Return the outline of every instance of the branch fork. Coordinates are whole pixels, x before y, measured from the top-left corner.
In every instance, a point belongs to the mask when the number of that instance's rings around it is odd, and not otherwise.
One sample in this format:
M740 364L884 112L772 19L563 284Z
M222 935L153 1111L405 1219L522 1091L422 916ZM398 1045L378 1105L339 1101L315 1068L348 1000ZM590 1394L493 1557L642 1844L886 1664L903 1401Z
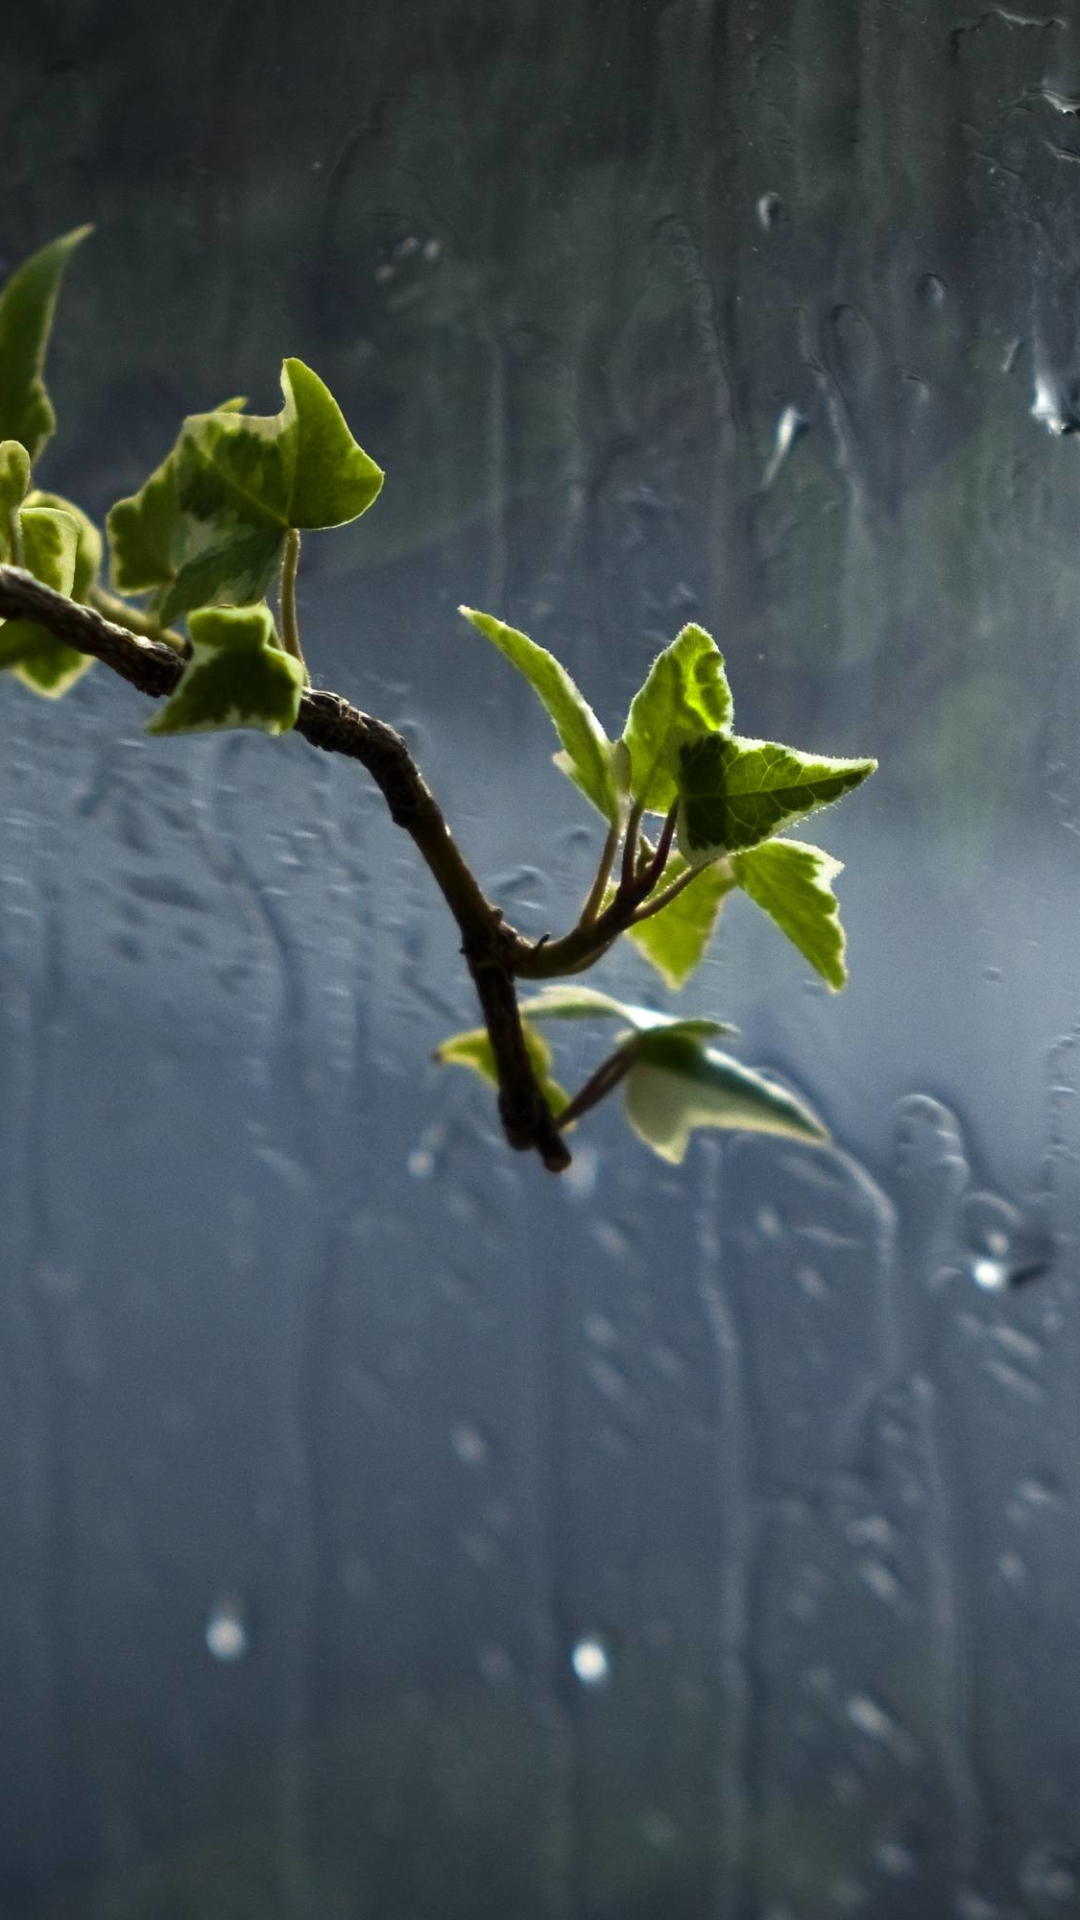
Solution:
M517 1151L535 1151L548 1171L564 1171L571 1157L560 1129L610 1090L607 1080L589 1082L557 1126L530 1061L517 1000L516 979L552 979L589 969L628 928L657 909L694 875L685 875L651 901L674 841L674 810L665 819L655 851L641 840L641 809L632 809L623 834L613 826L606 842L595 881L576 927L561 937L528 941L505 921L500 907L488 900L455 841L447 821L403 738L391 727L332 692L308 687L302 692L295 730L314 747L358 760L379 786L393 821L411 836L460 928L461 945L491 1042L497 1071L499 1114L508 1143ZM167 640L147 636L145 616L111 595L99 594L101 609L67 599L18 566L0 565L0 617L33 620L64 644L99 660L144 694L159 699L173 693L186 666L172 633ZM610 900L603 906L621 837L624 845L620 879Z

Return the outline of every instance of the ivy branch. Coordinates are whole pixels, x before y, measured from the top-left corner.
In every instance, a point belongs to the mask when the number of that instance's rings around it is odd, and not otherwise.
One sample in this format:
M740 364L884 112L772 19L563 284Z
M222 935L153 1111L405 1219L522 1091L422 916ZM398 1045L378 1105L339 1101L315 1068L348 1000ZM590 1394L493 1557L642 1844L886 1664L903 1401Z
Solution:
M376 500L385 476L355 440L330 390L301 360L283 362L281 413L253 417L239 398L185 420L177 444L137 493L116 503L107 516L111 585L102 584L103 538L81 507L32 486L32 467L56 424L42 373L57 291L82 229L48 245L16 271L0 294L0 663L40 696L63 694L96 658L162 706L147 725L155 735L248 727L276 736L295 729L314 747L360 761L378 785L393 820L411 836L455 919L484 1024L441 1044L436 1058L469 1067L496 1084L502 1129L513 1149L535 1152L552 1172L570 1165L565 1132L617 1087L632 1127L657 1153L678 1162L695 1126L746 1127L818 1142L827 1136L819 1120L793 1093L714 1048L722 1023L634 1007L573 983L626 934L672 989L680 988L702 959L726 895L739 887L764 909L832 988L845 981L844 943L832 881L840 865L818 848L778 836L777 829L839 799L873 771L874 761L820 757L736 734L723 658L711 635L692 623L655 659L614 742L554 655L494 616L462 607L466 620L523 675L547 711L561 742L556 761L606 823L597 870L575 925L560 936L525 937L484 894L406 743L392 727L335 693L312 688L299 628L296 591L302 532L355 522ZM543 1022L584 1018L619 1019L615 1048L571 1099L555 1081ZM540 994L519 1003L518 982L540 983Z

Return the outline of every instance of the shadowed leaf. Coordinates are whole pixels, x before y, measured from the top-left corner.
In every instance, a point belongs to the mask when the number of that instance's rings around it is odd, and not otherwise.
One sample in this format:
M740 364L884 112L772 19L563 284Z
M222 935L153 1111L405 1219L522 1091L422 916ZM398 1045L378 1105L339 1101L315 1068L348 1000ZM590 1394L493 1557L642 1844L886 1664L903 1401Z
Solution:
M778 1134L817 1145L828 1141L828 1131L798 1098L759 1073L684 1033L660 1031L640 1036L634 1043L635 1059L623 1083L627 1115L634 1132L661 1157L677 1165L684 1157L692 1130L701 1126Z
M23 262L12 274L0 294L0 439L15 439L23 445L34 462L55 431L55 413L44 384L43 369L59 287L71 253L93 229L85 225L51 242Z

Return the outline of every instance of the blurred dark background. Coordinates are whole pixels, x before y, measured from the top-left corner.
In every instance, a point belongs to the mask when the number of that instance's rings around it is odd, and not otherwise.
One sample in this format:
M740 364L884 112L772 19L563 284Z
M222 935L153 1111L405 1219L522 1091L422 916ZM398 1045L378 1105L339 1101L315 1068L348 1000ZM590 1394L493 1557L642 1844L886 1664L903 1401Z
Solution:
M315 676L405 729L486 883L523 928L566 925L586 887L597 842L528 691L455 615L460 600L497 612L561 654L613 735L652 655L695 617L726 651L741 731L883 761L877 779L814 834L851 865L840 884L854 980L834 1000L747 902L734 902L686 1004L740 1023L743 1057L784 1072L830 1119L834 1150L710 1136L674 1171L649 1158L612 1109L581 1131L572 1174L556 1183L505 1151L480 1088L428 1065L433 1044L474 1017L453 939L417 861L359 770L253 735L151 743L144 702L96 668L59 707L0 686L0 1920L1009 1920L1080 1912L1080 1660L1076 1652L1080 1185L1080 453L1080 14L908 0L320 0L150 8L130 0L46 0L5 17L0 72L0 266L87 219L98 229L69 269L49 372L61 424L40 476L100 516L164 457L182 417L237 393L274 412L283 354L312 363L389 479L370 516L306 543L300 605ZM656 999L656 981L633 953L614 955L601 984ZM590 1043L575 1035L564 1067L579 1079Z

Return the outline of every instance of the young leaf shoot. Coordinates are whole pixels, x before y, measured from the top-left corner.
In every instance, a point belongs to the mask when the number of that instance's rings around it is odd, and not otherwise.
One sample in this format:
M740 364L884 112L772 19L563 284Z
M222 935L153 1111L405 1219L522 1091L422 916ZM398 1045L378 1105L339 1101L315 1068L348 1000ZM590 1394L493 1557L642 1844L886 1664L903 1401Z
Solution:
M844 936L833 886L841 864L817 847L778 837L779 830L842 798L874 771L874 760L828 757L738 735L723 655L704 627L688 624L655 659L613 739L555 655L497 617L462 607L466 619L530 684L560 741L555 762L605 822L595 873L576 920L561 934L532 938L510 926L480 886L400 734L336 694L311 689L300 641L296 590L302 532L349 525L373 506L385 477L355 437L321 377L295 357L283 361L281 412L254 416L241 398L186 418L166 459L106 514L111 590L101 585L102 536L81 506L37 486L34 467L56 424L43 373L57 298L70 257L90 230L82 227L33 254L0 291L0 663L33 692L53 698L70 689L96 658L160 704L147 730L155 735L248 728L274 736L297 732L314 747L358 759L380 787L393 819L410 834L457 924L484 1023L441 1044L435 1057L469 1069L496 1087L505 1138L558 1172L570 1162L565 1135L618 1088L631 1129L654 1153L677 1164L697 1128L740 1128L818 1145L829 1136L820 1120L786 1087L716 1048L722 1021L655 1011L579 984L623 936L676 992L702 963L726 898L738 888L759 905L832 989L846 981ZM586 1021L605 1024L613 1044L574 1095L559 1086L545 1024ZM540 986L519 1004L518 982Z

